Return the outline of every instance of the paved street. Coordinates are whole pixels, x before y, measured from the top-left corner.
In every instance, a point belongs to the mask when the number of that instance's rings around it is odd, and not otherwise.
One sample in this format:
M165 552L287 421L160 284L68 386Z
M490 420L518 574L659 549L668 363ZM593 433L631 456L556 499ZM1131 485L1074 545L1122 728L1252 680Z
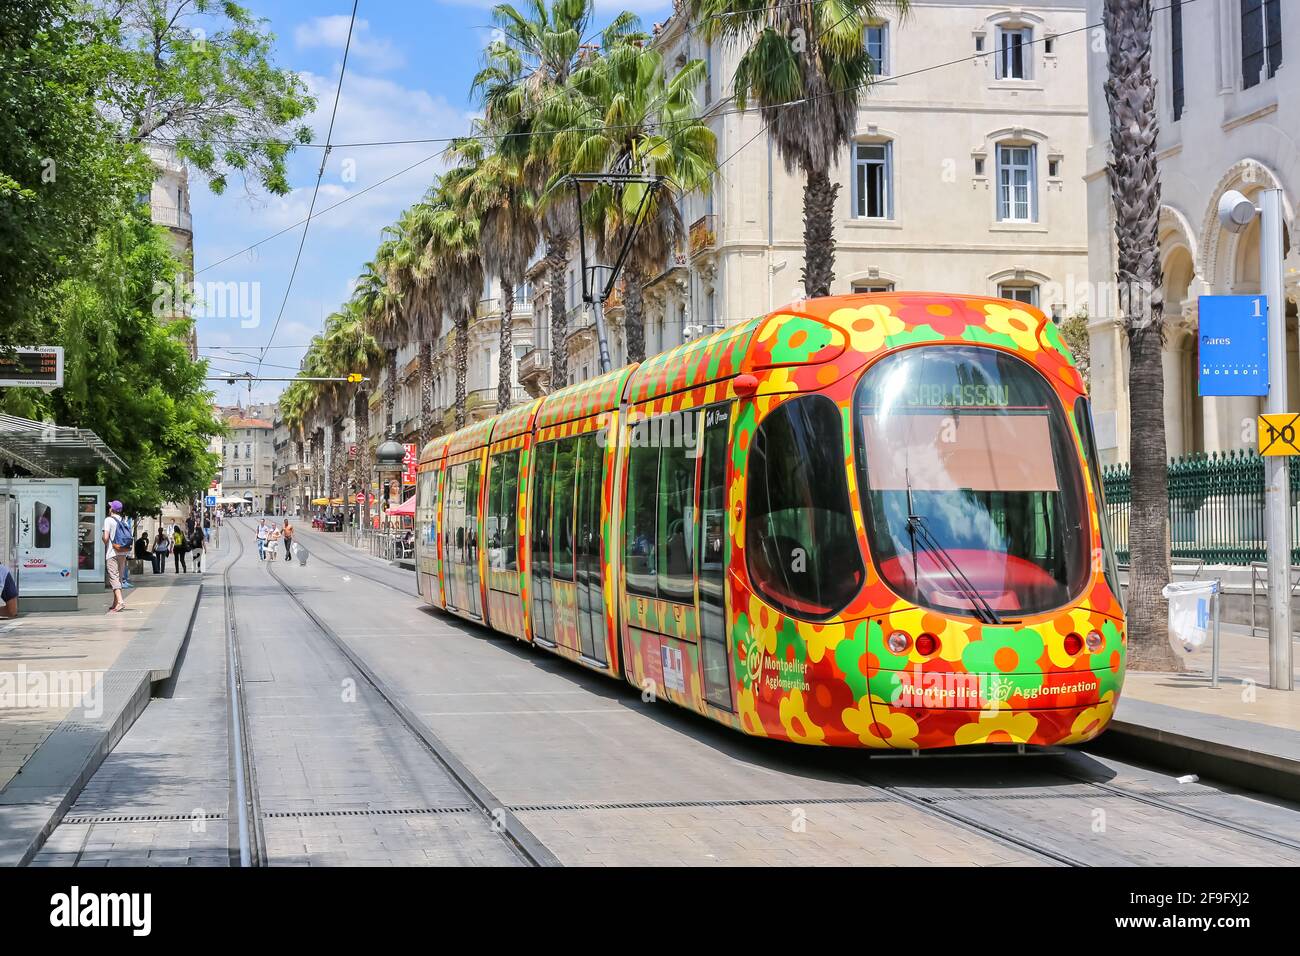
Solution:
M254 794L250 839L267 865L518 864L550 859L569 865L719 864L992 865L1300 865L1300 814L1294 806L1088 754L868 759L860 752L814 750L745 738L666 704L646 704L633 689L487 631L420 607L408 573L348 549L337 537L304 531L309 564L259 562L249 526L234 522L209 564L195 625L177 669L99 768L34 860L34 865L226 865L238 858L227 676L227 615L222 573L228 566ZM511 833L500 823L502 806L515 815Z

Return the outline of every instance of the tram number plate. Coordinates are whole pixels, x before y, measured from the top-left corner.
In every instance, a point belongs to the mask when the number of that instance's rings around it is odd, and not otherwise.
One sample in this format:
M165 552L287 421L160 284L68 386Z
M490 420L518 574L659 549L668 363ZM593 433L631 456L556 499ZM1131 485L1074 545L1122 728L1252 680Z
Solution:
M682 651L678 648L665 645L661 647L661 654L663 677L665 688L679 692L685 693L685 676Z
M1259 415L1258 420L1258 448L1261 455L1268 456L1284 456L1300 454L1300 413L1291 413Z

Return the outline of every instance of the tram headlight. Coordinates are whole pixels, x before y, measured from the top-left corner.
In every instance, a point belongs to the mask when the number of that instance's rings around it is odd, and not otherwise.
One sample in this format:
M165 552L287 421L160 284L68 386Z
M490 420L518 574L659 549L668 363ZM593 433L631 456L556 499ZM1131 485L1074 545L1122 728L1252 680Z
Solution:
M1084 640L1076 632L1071 632L1064 638L1064 648L1067 654L1073 656L1079 654L1083 648Z
M911 644L911 638L907 633L900 630L895 630L888 635L887 644L888 648L892 653L900 655L906 652L909 648Z
M1086 643L1090 652L1095 653L1101 649L1104 643L1103 637L1097 630L1092 630L1087 634Z

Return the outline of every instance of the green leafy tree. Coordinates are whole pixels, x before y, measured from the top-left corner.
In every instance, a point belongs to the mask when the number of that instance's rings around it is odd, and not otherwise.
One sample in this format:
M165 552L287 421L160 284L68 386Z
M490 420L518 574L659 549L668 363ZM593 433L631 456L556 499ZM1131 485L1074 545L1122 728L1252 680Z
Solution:
M105 36L112 45L104 102L105 112L118 122L124 135L134 142L157 142L171 147L180 159L207 177L213 192L222 193L233 173L279 196L291 191L284 168L293 143L309 143L312 131L300 122L316 105L298 74L273 65L274 38L263 21L232 0L97 0L95 34Z
M206 363L191 361L186 343L190 322L185 319L162 322L155 314L155 282L167 282L178 268L163 234L137 209L100 233L81 276L61 283L46 334L65 346L65 385L49 394L30 389L10 389L0 396L0 406L13 413L93 430L124 460L127 469L119 474L100 469L75 475L85 482L107 484L109 495L123 501L129 513L154 514L167 501L187 502L205 491L220 466L219 457L207 450L211 439L223 430L212 414L212 394L205 386Z
M51 314L60 282L78 271L86 245L128 205L149 188L150 170L139 150L117 140L115 128L95 108L107 70L104 45L94 43L94 25L76 20L69 0L9 0L0 23L0 186L0 345L60 344L41 339L42 317Z

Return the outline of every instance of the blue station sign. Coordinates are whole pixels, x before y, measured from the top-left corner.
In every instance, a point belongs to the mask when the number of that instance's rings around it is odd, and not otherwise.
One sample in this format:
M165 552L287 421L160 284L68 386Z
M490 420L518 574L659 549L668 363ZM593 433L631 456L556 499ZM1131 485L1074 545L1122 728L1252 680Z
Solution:
M1267 396L1269 387L1268 363L1267 298L1261 295L1199 296L1199 335L1198 340L1199 396Z

